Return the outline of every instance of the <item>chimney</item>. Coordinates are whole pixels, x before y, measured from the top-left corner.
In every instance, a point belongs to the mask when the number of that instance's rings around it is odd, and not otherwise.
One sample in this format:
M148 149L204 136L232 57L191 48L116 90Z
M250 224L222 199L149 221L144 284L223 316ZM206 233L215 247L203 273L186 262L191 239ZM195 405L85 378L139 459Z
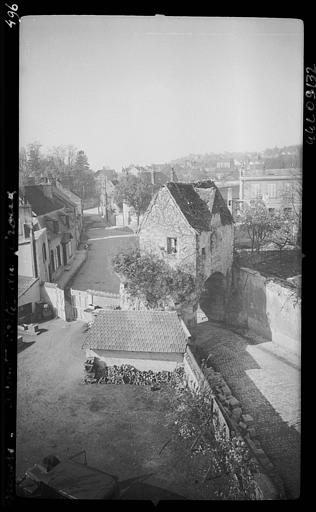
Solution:
M33 274L36 279L38 276L37 260L36 247L36 243L34 235L32 223L30 226L30 236L31 250L32 264Z
M170 181L172 182L176 182L177 180L175 172L173 167L172 166L170 173Z
M52 184L50 183L44 183L46 184L41 184L40 186L43 193L46 197L52 199Z

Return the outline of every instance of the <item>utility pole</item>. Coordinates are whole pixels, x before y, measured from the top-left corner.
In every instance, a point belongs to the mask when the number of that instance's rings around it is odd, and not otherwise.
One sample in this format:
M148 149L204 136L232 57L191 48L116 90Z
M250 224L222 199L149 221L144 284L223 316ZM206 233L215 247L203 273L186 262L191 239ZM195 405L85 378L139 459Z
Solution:
M34 237L34 235L33 224L29 225L30 229L30 240L31 250L32 268L34 277L38 277L37 255L36 250L36 241Z

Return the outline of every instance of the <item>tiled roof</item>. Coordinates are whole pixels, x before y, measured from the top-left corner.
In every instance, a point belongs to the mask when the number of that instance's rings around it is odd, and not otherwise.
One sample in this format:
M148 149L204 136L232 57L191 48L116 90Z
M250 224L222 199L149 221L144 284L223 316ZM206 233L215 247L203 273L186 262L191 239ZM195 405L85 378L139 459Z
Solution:
M56 187L53 187L52 190L53 198L63 203L63 206L69 207L69 206L73 208L77 206L77 205L65 192L60 189Z
M38 278L23 276L18 275L18 298L24 294L37 280L38 282Z
M177 203L179 207L191 226L198 231L209 231L210 229L212 215L218 213L220 214L222 225L231 224L233 220L230 212L220 192L212 180L208 180L192 183L168 182L166 186Z
M209 180L202 181L191 183L197 189L204 189L206 190L211 188L214 192L213 197L209 203L208 201L208 205L212 213L215 214L219 213L221 218L222 225L233 223L233 218L230 211L227 206L219 189L213 181Z
M106 310L99 313L91 327L83 344L83 348L111 350L174 353L184 353L187 343L187 339L177 314L175 311L136 311Z
M36 215L43 215L50 212L55 211L64 207L64 204L56 198L51 199L44 194L39 184L32 186L26 186L24 189L24 198L27 199Z
M201 198L190 183L170 182L166 184L166 186L189 223L193 228L199 231L210 231L211 216L212 218L211 212L204 201Z

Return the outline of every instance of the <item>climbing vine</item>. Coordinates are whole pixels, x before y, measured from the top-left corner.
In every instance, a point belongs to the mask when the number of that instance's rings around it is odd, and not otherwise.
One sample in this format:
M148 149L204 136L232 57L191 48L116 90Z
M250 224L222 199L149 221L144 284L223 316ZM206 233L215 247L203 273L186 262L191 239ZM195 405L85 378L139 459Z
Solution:
M203 280L194 276L188 272L180 269L173 269L164 261L154 254L143 254L138 249L128 252L122 252L118 254L113 258L112 263L114 271L119 275L124 284L126 291L133 297L143 300L150 308L157 309L171 303L176 304L182 304L191 303L199 292Z

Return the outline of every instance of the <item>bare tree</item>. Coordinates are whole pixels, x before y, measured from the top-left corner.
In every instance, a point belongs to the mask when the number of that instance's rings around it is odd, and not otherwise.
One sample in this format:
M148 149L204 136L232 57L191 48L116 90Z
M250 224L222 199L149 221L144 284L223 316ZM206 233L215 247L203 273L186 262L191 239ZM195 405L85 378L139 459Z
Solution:
M251 252L259 252L263 245L265 244L276 227L276 218L270 214L264 202L260 199L250 202L250 204L245 204L242 210L239 212L238 219L246 228L249 237L251 242Z

